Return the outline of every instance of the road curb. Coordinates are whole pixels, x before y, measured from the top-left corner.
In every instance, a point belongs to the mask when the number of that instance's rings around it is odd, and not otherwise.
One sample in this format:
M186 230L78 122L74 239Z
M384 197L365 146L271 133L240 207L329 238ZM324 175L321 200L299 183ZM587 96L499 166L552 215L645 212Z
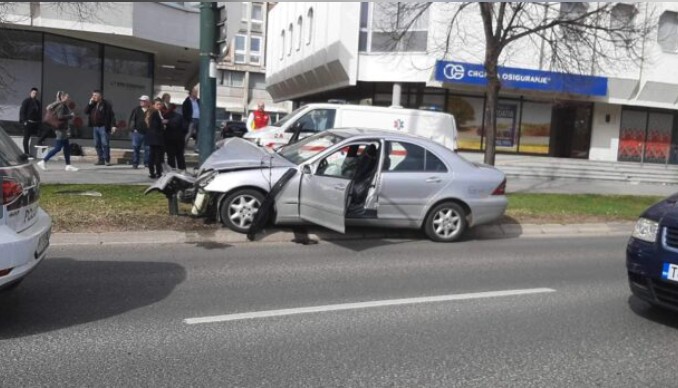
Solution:
M149 244L232 244L251 243L246 236L226 229L214 229L216 230L182 232L176 231L141 231L98 233L53 233L50 244L54 246L79 245L126 245ZM467 238L473 240L542 237L586 237L631 235L634 223L622 223L592 224L514 224L483 225L469 231ZM427 240L420 231L375 229L357 230L349 230L345 235L321 229L309 229L308 236L312 240L323 241L401 239L414 240ZM291 242L296 236L291 230L274 228L257 236L256 242L272 243Z

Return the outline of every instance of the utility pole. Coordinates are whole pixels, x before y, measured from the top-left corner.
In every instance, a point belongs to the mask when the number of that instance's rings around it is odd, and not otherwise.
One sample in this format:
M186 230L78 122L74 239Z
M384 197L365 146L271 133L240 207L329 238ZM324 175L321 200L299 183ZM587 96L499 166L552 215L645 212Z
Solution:
M214 149L215 139L216 105L216 28L217 2L200 2L200 9L200 110L199 133L198 139L199 145L199 158L201 164L210 156Z

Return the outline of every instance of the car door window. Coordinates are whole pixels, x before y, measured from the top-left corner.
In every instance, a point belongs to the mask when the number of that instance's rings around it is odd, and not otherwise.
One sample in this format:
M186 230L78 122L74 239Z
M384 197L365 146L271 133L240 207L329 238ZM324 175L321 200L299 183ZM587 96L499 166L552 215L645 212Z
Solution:
M378 142L369 142L365 143L352 144L342 148L334 152L319 162L318 167L316 171L316 175L337 177L349 179L353 179L359 167L359 163L368 161L374 163L378 161L377 151L378 147Z
M403 142L393 142L387 142L386 156L382 170L385 172L446 172L447 169L444 163L434 154L422 147L414 144Z
M400 142L387 142L387 153L388 157L383 166L383 171L388 172L421 172L425 171L425 150L421 147L410 143Z
M301 125L302 132L312 132L312 133L324 131L333 128L336 110L334 109L314 109L309 112L300 118L296 125Z
M443 162L434 154L427 150L426 149L425 166L425 172L447 172L447 168Z

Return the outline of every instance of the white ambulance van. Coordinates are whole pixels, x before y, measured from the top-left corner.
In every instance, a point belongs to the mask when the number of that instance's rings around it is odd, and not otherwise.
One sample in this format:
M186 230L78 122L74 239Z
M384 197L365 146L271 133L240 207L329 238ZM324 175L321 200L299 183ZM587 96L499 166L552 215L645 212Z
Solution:
M457 131L455 119L451 114L436 111L409 109L393 107L381 107L362 105L321 103L306 105L294 111L279 121L267 127L245 133L244 138L266 147L274 149L287 144L296 131L300 132L299 139L322 131L334 128L348 128L352 127L372 129L390 130L414 134L434 140L453 150L457 150Z

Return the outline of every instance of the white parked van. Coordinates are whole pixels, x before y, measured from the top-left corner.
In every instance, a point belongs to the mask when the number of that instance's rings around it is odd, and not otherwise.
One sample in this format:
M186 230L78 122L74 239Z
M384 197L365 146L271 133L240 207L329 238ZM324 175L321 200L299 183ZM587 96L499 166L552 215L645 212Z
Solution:
M256 131L251 131L244 135L244 138L255 142L260 145L271 148L277 148L287 144L297 129L300 131L299 139L328 129L356 127L385 130L392 130L417 135L431 139L453 150L457 149L457 132L455 120L451 114L434 111L360 105L320 103L306 105L294 111L276 123Z

